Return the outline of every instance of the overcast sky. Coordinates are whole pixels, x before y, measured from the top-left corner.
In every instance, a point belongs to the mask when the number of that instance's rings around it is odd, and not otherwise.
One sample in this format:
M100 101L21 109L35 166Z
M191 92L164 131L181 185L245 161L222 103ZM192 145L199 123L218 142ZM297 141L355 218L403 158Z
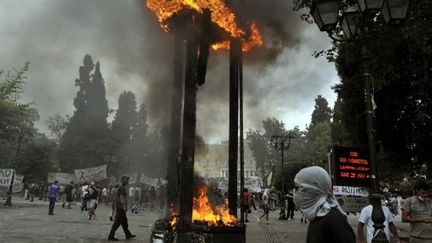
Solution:
M27 102L34 102L39 111L40 119L36 125L42 132L48 132L44 122L51 116L73 114L73 100L76 94L75 80L78 76L78 70L86 54L91 55L94 61L100 61L102 74L105 80L108 101L110 109L117 110L117 98L122 91L131 91L135 93L139 103L144 102L148 108L150 129L156 129L168 123L169 107L169 93L172 71L172 58L173 40L171 35L161 30L154 15L145 7L145 0L3 0L0 3L0 70L22 67L26 61L30 61L30 68L22 99ZM299 13L292 11L292 2L287 0L268 0L264 1L242 0L232 0L232 8L242 22L256 21L263 34L264 46L245 54L244 68L245 130L261 128L262 120L268 117L274 117L283 121L288 129L298 126L303 130L310 121L316 95L323 95L333 107L336 96L330 88L339 80L333 64L322 58L315 59L312 55L314 51L330 47L329 38L315 27L300 20ZM217 143L228 138L228 90L229 74L228 51L211 52L206 84L199 88L197 132L209 143Z

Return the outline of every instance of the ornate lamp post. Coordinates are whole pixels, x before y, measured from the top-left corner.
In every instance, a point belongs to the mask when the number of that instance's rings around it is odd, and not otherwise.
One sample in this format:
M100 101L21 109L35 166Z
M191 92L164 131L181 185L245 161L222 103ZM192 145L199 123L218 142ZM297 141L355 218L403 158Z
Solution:
M284 187L285 182L283 177L284 167L284 151L289 149L291 143L291 139L295 138L289 134L283 134L281 135L275 135L271 136L270 145L276 149L281 151L281 167L282 171L281 188L281 205L283 202L283 196L285 192L285 185ZM285 216L285 209L281 207L281 215Z
M321 31L326 31L333 40L340 41L345 41L356 38L360 39L362 47L362 56L363 74L365 82L367 125L369 148L369 158L371 166L372 192L370 195L373 208L372 217L374 224L375 233L372 242L388 242L383 231L385 218L382 210L379 190L378 179L376 175L376 150L374 120L374 112L372 100L372 81L370 76L368 63L369 63L367 43L368 29L365 23L365 19L372 14L376 14L380 11L387 23L398 24L404 20L408 10L409 0L358 0L357 4L349 6L344 10L340 10L340 1L336 0L314 0L311 7L311 14ZM342 29L345 38L336 38Z

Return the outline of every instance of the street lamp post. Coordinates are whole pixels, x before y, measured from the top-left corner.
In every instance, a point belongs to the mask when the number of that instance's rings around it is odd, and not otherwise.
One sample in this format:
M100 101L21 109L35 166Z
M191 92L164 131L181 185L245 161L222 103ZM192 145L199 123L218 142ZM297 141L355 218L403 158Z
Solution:
M284 173L284 151L289 149L291 142L291 138L295 138L289 134L283 134L281 135L275 135L271 136L270 144L273 147L277 150L281 150L281 176L282 174L281 183L281 205L283 205L283 196L285 192L285 183L283 175ZM285 216L285 212L284 208L281 208L281 215Z
M364 20L371 14L376 14L380 11L386 23L393 24L398 24L404 20L408 10L409 0L358 0L358 4L348 6L345 10L340 11L340 0L314 0L311 7L311 14L315 21L321 31L326 31L333 40L340 41L345 41L359 37L362 49L362 61L363 75L365 83L367 126L369 149L369 158L371 167L372 189L370 196L373 208L372 215L373 225L375 230L372 242L388 242L388 241L383 231L385 218L384 214L382 210L379 192L379 182L376 175L377 171L376 150L373 101L372 91L372 80L369 71L369 58L367 42L368 30ZM344 39L335 37L342 30L345 37ZM339 12L343 12L341 20Z

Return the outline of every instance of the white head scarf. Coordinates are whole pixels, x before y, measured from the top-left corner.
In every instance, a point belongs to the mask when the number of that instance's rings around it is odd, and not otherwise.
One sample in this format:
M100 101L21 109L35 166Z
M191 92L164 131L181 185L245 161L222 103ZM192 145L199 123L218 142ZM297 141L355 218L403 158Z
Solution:
M345 214L332 193L332 185L330 177L326 171L322 168L317 166L311 166L313 167L308 167L301 170L297 173L294 179L295 184L300 188L294 190L293 197L295 203L302 211L309 221L313 221L316 217L321 217L326 215L330 212L331 208L337 208L341 213Z

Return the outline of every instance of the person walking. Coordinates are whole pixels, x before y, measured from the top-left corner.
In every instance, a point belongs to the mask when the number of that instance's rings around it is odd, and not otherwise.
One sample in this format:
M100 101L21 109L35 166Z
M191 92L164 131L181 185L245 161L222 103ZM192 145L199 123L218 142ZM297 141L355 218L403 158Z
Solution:
M372 214L373 206L369 205L362 209L360 214L358 226L357 230L358 230L359 243L371 243L373 238L374 232L374 226L373 228L374 223L372 220ZM394 221L394 217L387 206L381 206L385 217L384 226L384 232L388 241L391 243L400 243L400 239L396 228L393 222ZM390 235L390 230L393 235L394 239L393 241ZM365 224L366 226L366 238L364 237L365 233Z
M332 188L331 179L327 172L322 168L317 166L312 166L303 169L298 172L294 179L295 186L293 193L293 198L294 202L303 212L310 223L307 230L306 243L356 243L355 233L349 224L345 213L339 205L332 192Z
M415 195L406 199L402 207L402 222L406 223L410 223L410 243L432 243L432 201L428 197L428 192L430 187L425 180L420 180L415 183L414 187Z
M87 205L88 217L89 220L93 219L91 218L95 219L95 212L98 205L98 201L99 191L94 182L93 181L89 187L89 193Z
M269 189L265 189L261 199L261 207L263 211L263 214L257 219L260 224L262 218L265 217L266 222L268 225L268 216L270 209L270 204L269 206L270 200L270 191Z
M54 215L53 211L54 209L55 203L57 199L59 191L59 186L57 185L58 181L57 180L52 184L50 185L48 189L49 207L49 215Z
M156 191L154 186L151 186L149 193L150 205L150 210L153 211L155 206L156 196Z
M128 226L127 217L126 215L128 203L127 200L128 194L126 188L127 184L128 186L129 177L125 176L124 175L121 179L121 184L122 184L119 188L116 194L117 194L116 203L116 210L113 224L110 232L108 238L109 241L118 241L118 239L114 237L116 231L121 224L127 240L136 237L136 235L134 235L129 231Z
M160 213L162 213L165 207L166 201L166 188L164 184L163 184L159 186L159 197L158 195L159 201L159 205Z
M293 190L290 190L287 196L287 216L288 220L294 220L294 215L295 205L293 199Z
M116 205L118 194L118 190L120 186L119 184L115 184L113 188L112 186L111 193L111 209L110 218L109 216L110 221L113 221L113 216L114 218L116 210Z
M73 200L73 191L74 187L73 185L73 181L71 181L70 184L67 184L64 189L65 195L65 200L62 205L63 208L65 208L65 204L67 203L68 205L67 209L71 209L71 203Z
M243 204L244 222L249 222L248 218L248 214L251 213L251 200L250 195L247 188L245 188L244 187L242 196Z
M36 191L36 187L35 183L32 183L29 190L29 195L30 193L29 197L31 203L32 201L33 203L35 195Z

